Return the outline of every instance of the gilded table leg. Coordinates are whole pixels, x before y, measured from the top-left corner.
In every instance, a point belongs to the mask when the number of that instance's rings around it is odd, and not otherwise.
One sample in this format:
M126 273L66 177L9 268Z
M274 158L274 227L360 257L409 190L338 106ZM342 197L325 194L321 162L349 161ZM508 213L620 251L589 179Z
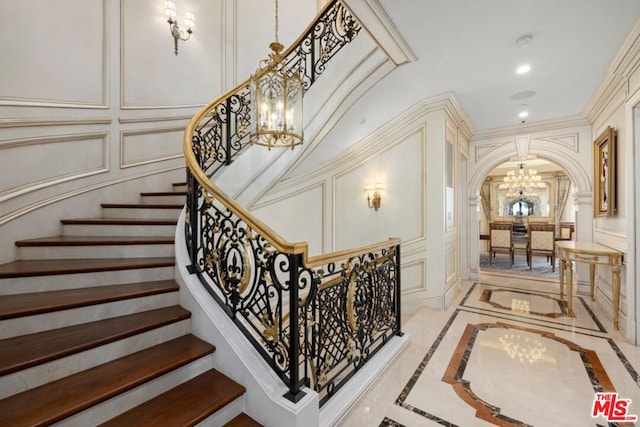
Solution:
M619 314L620 292L620 266L612 267L612 280L613 302L613 309L614 325L614 329L619 330Z
M595 302L595 295L594 291L595 285L595 264L590 264L590 292L591 300Z
M563 299L564 295L564 275L566 266L566 262L564 258L560 258L560 269L559 274L560 294L560 299Z
M568 297L567 303L568 313L570 317L575 317L572 308L573 286L573 274L572 261L566 262L567 272L566 271L567 277L567 293Z

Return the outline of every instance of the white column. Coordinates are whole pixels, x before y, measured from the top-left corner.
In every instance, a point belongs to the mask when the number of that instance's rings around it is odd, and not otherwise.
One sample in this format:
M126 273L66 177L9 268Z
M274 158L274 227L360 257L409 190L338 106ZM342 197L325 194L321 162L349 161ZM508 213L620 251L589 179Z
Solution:
M480 208L480 196L474 195L476 196L470 196L468 200L468 216L469 220L468 227L469 257L469 280L479 280L479 249L480 241L479 239L480 235L479 222L478 218L479 218L478 212Z

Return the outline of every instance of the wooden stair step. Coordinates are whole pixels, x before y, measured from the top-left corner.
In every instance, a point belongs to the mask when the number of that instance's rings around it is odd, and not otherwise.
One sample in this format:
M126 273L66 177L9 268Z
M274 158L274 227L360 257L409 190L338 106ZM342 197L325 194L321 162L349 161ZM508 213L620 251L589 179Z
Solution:
M224 425L224 427L261 427L263 426L245 413L241 413L233 419Z
M142 197L143 196L151 197L156 196L186 196L188 192L184 191L169 191L167 192L146 192L140 193Z
M65 236L56 236L16 241L15 245L19 247L61 246L89 246L134 245L165 244L173 244L176 239L172 236L159 237L153 236Z
M163 308L56 329L0 340L0 375L4 375L106 344L166 325L190 318L190 312L179 306Z
M39 314L93 305L127 299L138 298L146 296L178 291L179 287L175 281L171 280L156 281L75 289L31 293L0 296L0 320Z
M133 204L111 203L104 203L100 205L103 208L116 208L139 209L182 209L184 206L184 204Z
M147 225L151 226L158 225L177 225L177 219L147 219L125 218L80 218L76 219L64 219L60 222L65 225Z
M174 187L185 186L188 184L185 182L174 182L176 183L172 183L173 188Z
M168 425L169 420L171 425L180 426L192 426L202 421L226 405L232 402L245 393L246 389L218 371L212 369L140 405L103 424L102 427L117 426L153 426Z
M63 259L41 260L19 260L0 265L0 278L29 277L35 276L58 275L134 269L142 269L166 267L175 265L175 257L155 257L153 258L113 258L91 259Z
M151 380L212 353L216 348L190 334L178 338L87 370L12 396L0 401L0 409L3 425L12 426L42 426L57 422L134 388Z

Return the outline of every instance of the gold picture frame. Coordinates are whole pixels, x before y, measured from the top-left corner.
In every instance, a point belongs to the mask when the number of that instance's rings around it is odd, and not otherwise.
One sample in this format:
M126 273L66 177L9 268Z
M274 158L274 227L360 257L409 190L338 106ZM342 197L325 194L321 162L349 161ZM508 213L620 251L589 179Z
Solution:
M616 211L616 130L611 127L607 127L598 137L594 142L594 217L612 217Z

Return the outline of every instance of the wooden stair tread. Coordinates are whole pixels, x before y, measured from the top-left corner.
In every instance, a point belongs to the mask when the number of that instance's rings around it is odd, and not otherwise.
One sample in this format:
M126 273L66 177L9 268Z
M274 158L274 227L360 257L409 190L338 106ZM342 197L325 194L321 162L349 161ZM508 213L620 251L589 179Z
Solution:
M261 427L263 426L245 413L241 413L233 419L224 425L224 427Z
M136 204L111 203L104 203L100 205L103 208L122 208L145 209L182 209L184 206L184 204L144 204L140 203Z
M4 375L82 351L122 339L175 322L187 319L191 316L190 312L179 306L173 306L129 315L122 316L41 332L0 340L0 375Z
M246 389L218 371L212 369L140 405L101 425L105 427L112 426L153 426L166 425L169 420L171 425L192 426L203 420L245 393Z
M188 192L184 191L170 191L166 192L146 192L140 193L142 197L143 196L186 196Z
M15 245L19 247L62 246L91 246L114 245L129 245L152 244L173 244L175 240L174 236L86 236L64 235L16 241Z
M171 186L176 187L181 186L185 186L187 185L186 182L176 182L171 184L173 185Z
M175 264L175 257L154 257L152 258L113 258L91 259L62 259L40 260L19 260L0 265L0 278L6 278L85 273L121 270L138 269L157 268L171 266Z
M31 293L0 296L0 320L44 313L122 300L177 291L179 287L174 280L155 281L74 289Z
M65 219L61 220L61 223L67 225L73 224L86 225L159 225L177 225L177 219L147 219L125 218L78 218L74 219Z
M2 417L3 425L24 425L35 426L48 425L61 420L160 376L212 353L216 348L190 334L178 338L87 370L12 396L0 401L0 413Z

